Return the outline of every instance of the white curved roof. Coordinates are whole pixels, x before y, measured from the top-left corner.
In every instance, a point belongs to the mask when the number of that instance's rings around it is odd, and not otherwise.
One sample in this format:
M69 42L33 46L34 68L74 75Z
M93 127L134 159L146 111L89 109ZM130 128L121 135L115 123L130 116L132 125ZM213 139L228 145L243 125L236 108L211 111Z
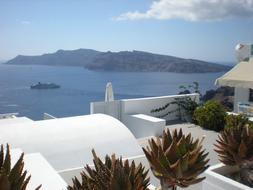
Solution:
M103 157L107 154L117 153L115 154L124 158L140 155L143 153L136 139L126 126L113 117L102 114L91 115L54 119L50 120L36 121L27 123L1 124L0 129L0 143L3 144L8 142L12 148L21 148L26 153L32 153L37 152L41 153L56 170L61 170L78 167L82 167L83 165L92 163L91 149L94 148L98 155Z

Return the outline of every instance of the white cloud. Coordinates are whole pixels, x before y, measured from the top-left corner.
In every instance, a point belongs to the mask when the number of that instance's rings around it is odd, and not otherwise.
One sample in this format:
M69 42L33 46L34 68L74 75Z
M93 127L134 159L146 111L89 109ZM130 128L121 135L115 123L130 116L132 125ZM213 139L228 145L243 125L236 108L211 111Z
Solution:
M236 17L253 17L253 0L155 0L151 5L149 9L145 12L141 12L137 11L133 12L127 12L120 15L116 20L129 20L146 19L150 19L150 18L163 20L168 19L181 19L189 21L213 21L226 19Z
M20 24L25 25L30 25L32 23L29 21L25 20L20 22L22 23Z

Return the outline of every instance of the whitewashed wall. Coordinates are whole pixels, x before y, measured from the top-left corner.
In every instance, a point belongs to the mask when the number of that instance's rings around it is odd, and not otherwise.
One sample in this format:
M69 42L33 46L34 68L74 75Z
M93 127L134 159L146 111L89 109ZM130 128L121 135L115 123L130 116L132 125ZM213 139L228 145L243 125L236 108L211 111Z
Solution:
M177 110L177 105L171 105L164 110L160 112L151 113L151 110L159 108L164 106L169 103L174 101L176 98L188 96L193 100L199 103L199 94L190 94L186 95L181 95L165 96L144 98L130 99L124 99L116 101L108 102L95 102L91 103L90 108L90 113L92 114L99 113L103 113L115 117L126 125L134 135L137 138L148 136L157 136L161 135L164 128L167 120L168 121L179 119L177 118L178 112L168 114L168 115L159 119L158 118L163 115L173 110Z
M90 112L91 114L98 113L102 113L113 116L114 117L120 120L122 120L122 119L125 114L129 115L138 114L144 114L156 117L163 115L167 112L176 109L176 105L170 105L166 110L156 113L151 113L151 110L164 106L168 103L174 101L175 99L176 98L185 96L189 96L194 100L198 102L199 102L199 94L190 94L186 95L177 95L167 96L153 97L145 98L129 99L125 99L109 102L92 102L90 105ZM165 118L162 119L169 120L174 120L178 118L176 117L177 113L167 115Z
M91 102L90 105L90 114L103 113L111 116L119 120L120 120L120 115L121 105L120 101L115 100L117 101L103 102Z
M152 136L158 136L162 135L164 129L166 124L166 121L163 119L156 118L149 116L141 114L136 114L132 115L124 114L122 117L122 121L129 129L134 135L137 138Z
M247 103L249 99L249 90L250 89L246 88L235 87L234 103L234 112L237 113L238 113L238 103Z
M224 166L226 165L220 163L220 164L215 165L211 166L206 170L204 174L206 178L202 183L202 189L205 190L253 190L250 187L236 181L230 178L226 177L229 174L237 172L237 167L228 166Z
M190 96L193 100L195 99L198 103L199 101L199 95L197 94L189 94L187 95L177 95L167 96L153 97L147 98L129 99L121 100L121 115L128 114L144 114L156 117L163 115L169 111L175 110L178 107L174 104L175 105L170 105L168 108L163 111L154 113L151 113L151 110L165 106L168 103L172 102L177 98L186 96ZM164 119L168 121L177 119L177 113L172 113L163 118Z

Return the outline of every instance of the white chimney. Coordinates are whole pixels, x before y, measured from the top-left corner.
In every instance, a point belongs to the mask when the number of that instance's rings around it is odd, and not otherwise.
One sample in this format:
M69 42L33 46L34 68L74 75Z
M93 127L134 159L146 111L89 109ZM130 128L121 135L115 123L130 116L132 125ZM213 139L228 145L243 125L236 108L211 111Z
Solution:
M253 56L253 44L237 44L235 48L236 56L236 57L239 63L240 62L246 60Z

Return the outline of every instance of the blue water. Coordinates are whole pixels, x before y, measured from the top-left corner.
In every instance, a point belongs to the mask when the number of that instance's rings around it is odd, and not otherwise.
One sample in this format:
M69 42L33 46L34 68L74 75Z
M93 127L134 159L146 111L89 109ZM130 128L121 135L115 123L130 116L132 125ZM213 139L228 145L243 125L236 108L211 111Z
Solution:
M63 67L41 66L26 66L0 65L0 113L17 112L22 116L26 116L36 120L42 119L43 113L46 112L57 117L80 115L89 113L89 104L93 101L104 101L104 96L105 86L107 82L112 82L116 99L144 97L177 94L178 92L178 86L182 84L188 84L194 81L199 81L202 93L203 92L214 87L214 83L215 79L224 73L198 74L187 74L165 73L141 73L119 72L93 72L80 67ZM52 82L61 85L61 89L41 90L31 90L30 85L40 82Z

